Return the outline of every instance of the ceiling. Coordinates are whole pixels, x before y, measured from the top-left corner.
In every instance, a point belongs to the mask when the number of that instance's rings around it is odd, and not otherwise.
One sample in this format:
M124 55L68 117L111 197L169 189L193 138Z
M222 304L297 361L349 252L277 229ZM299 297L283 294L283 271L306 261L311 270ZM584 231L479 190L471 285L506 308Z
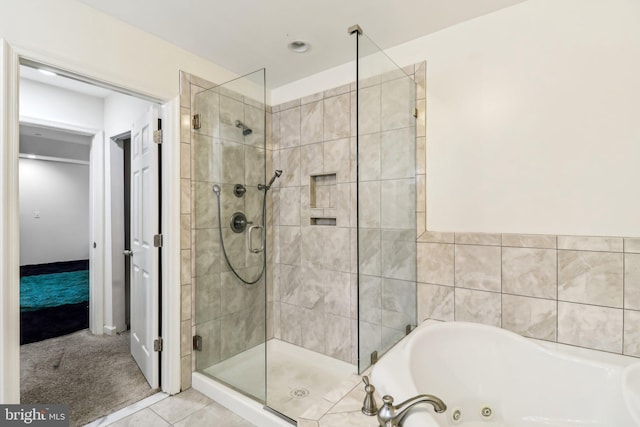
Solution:
M347 27L358 23L367 35L383 50L459 23L522 2L526 0L267 0L243 0L225 1L199 0L182 1L170 0L78 0L84 3L241 75L247 74L261 68L266 68L268 87L274 88L353 60L355 55L354 42L347 33ZM305 54L291 52L287 47L288 43L302 39L312 46Z

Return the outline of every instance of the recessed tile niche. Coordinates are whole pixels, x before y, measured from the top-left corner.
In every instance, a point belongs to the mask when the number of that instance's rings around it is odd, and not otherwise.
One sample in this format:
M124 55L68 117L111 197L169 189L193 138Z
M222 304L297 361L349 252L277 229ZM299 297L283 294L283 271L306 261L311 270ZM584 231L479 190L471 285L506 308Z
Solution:
M328 174L314 175L310 176L309 194L310 220L310 225L315 225L336 226L336 202L338 199L336 181L336 173L330 173Z

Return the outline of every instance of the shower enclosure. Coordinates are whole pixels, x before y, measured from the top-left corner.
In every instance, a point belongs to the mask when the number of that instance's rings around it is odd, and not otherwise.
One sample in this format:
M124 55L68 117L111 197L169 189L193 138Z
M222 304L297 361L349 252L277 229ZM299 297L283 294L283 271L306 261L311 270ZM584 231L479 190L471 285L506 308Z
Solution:
M193 116L191 180L193 198L191 227L194 334L193 339L195 370L246 395L286 419L294 421L312 406L322 405L323 397L352 373L363 371L416 324L416 201L415 82L355 27L347 41L355 44L354 83L274 106L266 106L265 69L192 95L191 107Z

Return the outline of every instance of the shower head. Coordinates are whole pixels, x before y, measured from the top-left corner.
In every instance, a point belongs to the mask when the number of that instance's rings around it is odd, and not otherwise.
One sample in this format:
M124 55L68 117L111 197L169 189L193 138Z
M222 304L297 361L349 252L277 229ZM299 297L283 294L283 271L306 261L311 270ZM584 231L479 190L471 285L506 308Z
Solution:
M247 136L251 134L252 133L252 129L245 125L242 121L238 120L235 121L235 126L238 128L242 129L242 132L243 136Z

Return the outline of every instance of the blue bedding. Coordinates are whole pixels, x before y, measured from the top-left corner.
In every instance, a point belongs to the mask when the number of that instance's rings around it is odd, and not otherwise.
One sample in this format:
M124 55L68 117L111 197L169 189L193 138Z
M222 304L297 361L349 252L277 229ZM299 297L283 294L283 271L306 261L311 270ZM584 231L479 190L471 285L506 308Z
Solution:
M80 270L78 271L34 275L21 277L20 282L20 306L22 312L39 310L43 308L61 306L61 305L81 303L89 300L89 270Z

